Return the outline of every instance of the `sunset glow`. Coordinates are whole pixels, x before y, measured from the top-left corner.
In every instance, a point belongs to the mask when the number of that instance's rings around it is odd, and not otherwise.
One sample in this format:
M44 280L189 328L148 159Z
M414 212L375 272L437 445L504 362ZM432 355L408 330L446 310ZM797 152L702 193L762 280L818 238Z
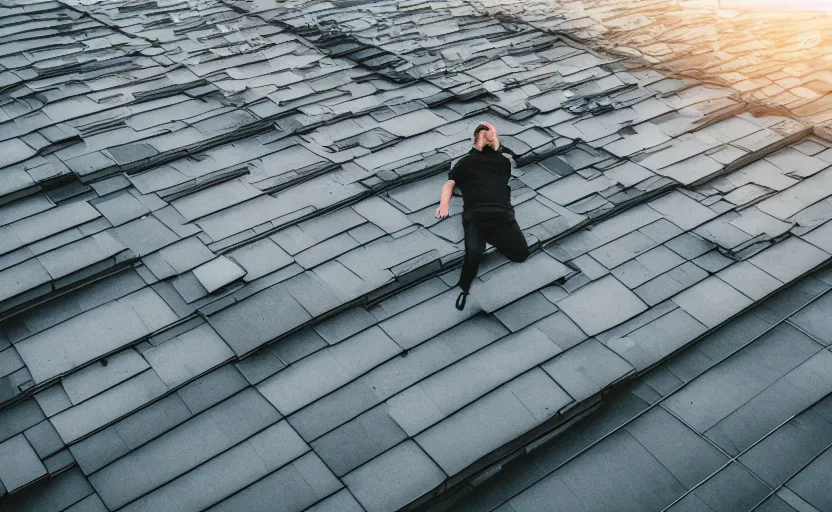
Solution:
M793 11L802 10L809 10L832 11L832 0L720 0L720 6L724 8L736 8L760 10L789 10Z

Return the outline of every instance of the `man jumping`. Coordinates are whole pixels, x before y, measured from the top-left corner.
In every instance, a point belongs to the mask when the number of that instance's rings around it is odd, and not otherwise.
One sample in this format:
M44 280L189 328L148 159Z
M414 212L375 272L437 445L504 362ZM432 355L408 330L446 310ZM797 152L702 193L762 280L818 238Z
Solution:
M490 122L480 122L474 131L474 147L453 166L442 189L439 206L435 214L436 219L449 217L449 205L455 186L459 187L462 192L464 207L462 219L465 239L465 257L458 285L462 290L456 302L458 311L464 308L469 289L476 274L487 242L491 244L508 259L515 262L525 261L529 255L529 250L524 236L515 219L514 210L510 202L510 189L508 182L511 176L511 165L503 153L516 157L510 149L500 145L495 127Z

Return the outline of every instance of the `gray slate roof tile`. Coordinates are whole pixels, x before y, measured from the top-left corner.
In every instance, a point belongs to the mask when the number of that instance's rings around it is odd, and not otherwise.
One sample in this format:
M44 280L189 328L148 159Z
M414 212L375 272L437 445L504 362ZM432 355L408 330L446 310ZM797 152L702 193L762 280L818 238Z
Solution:
M90 495L76 503L67 509L65 510L68 512L106 512L107 508L96 494L90 494Z
M275 338L292 330L311 318L310 314L292 297L284 284L278 284L218 312L209 317L209 322L236 354L241 355Z
M50 420L66 443L70 443L122 416L135 408L150 402L164 394L168 389L152 369L144 372L86 401L53 416Z
M745 509L750 509L769 494L769 489L744 468L734 461L695 490L695 495L703 501L716 512Z
M380 512L397 509L426 494L443 482L446 475L415 442L408 440L343 477L344 482L355 497L367 512Z
M35 335L17 344L20 353L36 382L43 382L134 341L177 319L176 315L159 296L148 287L125 297L98 307Z
M362 376L292 415L288 420L306 440L314 439L378 404L432 373L451 364L507 334L507 330L490 316L476 316L410 350L406 358L393 358Z
M73 406L61 383L57 383L34 395L35 399L43 412L42 413L50 417L59 412Z
M606 330L623 322L644 311L647 307L644 303L616 279L611 276L606 276L581 288L574 293L555 304L565 313L587 334L591 336ZM606 314L600 318L594 313L602 309Z
M288 465L258 481L230 498L209 509L210 511L236 510L267 511L273 509L275 503L279 502L281 507L288 511L299 512L309 505L338 489L342 485L338 481L314 453L309 453Z
M387 400L391 407L389 413L408 435L415 435L435 423L499 386L557 354L562 350L538 330L530 327L495 342Z
M451 416L447 419L418 435L415 440L443 469L450 476L455 475L485 455L503 445L553 416L572 400L552 379L537 367Z
M822 350L743 405L706 432L706 435L730 454L736 454L749 447L788 418L808 408L815 402L832 391L832 376L827 369L832 361L832 354L827 350Z
M193 269L193 274L210 294L225 286L241 278L245 275L245 270L243 269L232 260L224 256L220 256Z
M614 339L607 342L607 346L614 351L640 371L650 367L692 341L700 335L707 332L707 328L682 309L678 308L669 313L630 333L625 337Z
M622 377L633 371L633 367L620 357L606 347L595 340L590 339L570 349L541 365L542 369L565 391L577 402L582 401L601 391Z
M70 451L84 474L88 475L102 468L120 457L129 453L130 449L113 427L109 427L68 446Z
M378 327L372 327L336 345L323 349L292 365L258 385L257 389L265 396L285 415L290 414L340 387L381 363L401 352L401 348ZM309 377L316 374L314 379Z
M557 307L550 302L539 292L535 292L515 301L493 313L510 331L515 332L557 311Z
M472 286L471 296L477 299L477 303L487 312L492 312L526 295L530 292L540 288L570 273L570 269L547 254L541 252L533 255L521 264L507 264L500 267L479 277L482 282L477 286Z
M239 264L247 272L243 279L246 281L251 281L284 267L288 266L294 260L274 242L270 239L266 238L244 246L227 254L228 256Z
M817 352L821 346L792 327L782 324L770 331L720 365L709 370L707 379L697 379L665 401L665 406L702 434L756 395L787 374Z
M263 428L276 422L281 417L255 390L250 389L188 421L90 476L90 482L109 508L120 507L230 448ZM146 470L149 466L156 469L151 472Z
M44 421L25 431L24 435L37 454L39 458L43 459L48 456L62 449L64 445L57 432L49 421Z
M828 259L831 255L795 237L790 237L783 241L774 245L750 258L748 261L783 282L788 283L817 266Z
M335 344L373 325L378 321L363 307L353 307L341 313L315 324L313 328L318 334L330 344Z
M234 353L208 324L203 324L198 327L182 334L160 345L144 351L142 355L153 368L165 384L169 387L175 387L191 379L233 357Z
M37 454L24 435L18 435L10 439L0 443L0 456L4 462L3 468L0 472L0 479L8 492L12 492L46 475L46 470Z
M52 479L40 482L21 492L4 498L0 505L0 509L4 512L58 512L90 494L93 490L79 469L71 468L69 470L56 476Z
M364 510L361 506L355 499L348 489L343 489L316 504L307 511L310 512L363 512Z
M62 385L67 395L73 404L77 404L98 394L103 391L140 373L150 367L145 359L134 350L129 349L106 358L106 367L101 363L95 363L69 375L62 379Z
M767 484L773 487L783 484L795 473L823 451L832 441L832 425L824 418L812 410L806 410L772 433L739 457L739 461L757 475Z
M181 388L177 392L180 397L192 414L197 414L247 387L247 382L240 372L232 365L223 365L218 368Z
M312 442L311 446L333 472L338 476L342 476L406 439L407 435L388 414L389 405L381 404Z
M707 327L712 328L717 326L735 314L753 303L750 299L717 277L712 276L696 284L675 296L672 300L692 316Z

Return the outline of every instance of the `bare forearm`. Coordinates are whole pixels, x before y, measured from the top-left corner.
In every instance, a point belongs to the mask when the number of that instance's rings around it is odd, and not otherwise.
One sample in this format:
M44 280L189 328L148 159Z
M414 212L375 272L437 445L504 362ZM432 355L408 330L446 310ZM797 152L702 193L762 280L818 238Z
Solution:
M447 181L444 185L441 192L440 201L440 206L446 207L449 206L452 196L455 185L454 181Z

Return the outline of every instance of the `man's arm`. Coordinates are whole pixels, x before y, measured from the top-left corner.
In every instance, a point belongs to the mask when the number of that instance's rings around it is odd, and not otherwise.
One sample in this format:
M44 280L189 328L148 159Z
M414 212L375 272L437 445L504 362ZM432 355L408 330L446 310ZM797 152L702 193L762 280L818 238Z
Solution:
M449 216L449 206L455 185L455 180L447 180L443 186L440 197L440 204L435 213L435 218L444 218Z
M500 151L511 156L515 159L519 156L513 151L509 148L503 145L500 146Z

